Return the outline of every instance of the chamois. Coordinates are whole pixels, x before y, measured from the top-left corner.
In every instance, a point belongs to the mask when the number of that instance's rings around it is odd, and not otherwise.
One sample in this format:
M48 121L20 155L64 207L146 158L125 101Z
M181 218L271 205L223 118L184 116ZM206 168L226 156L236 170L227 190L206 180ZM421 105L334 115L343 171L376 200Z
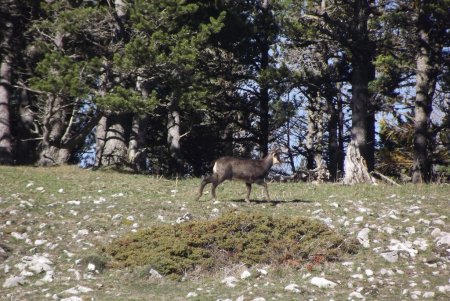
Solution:
M278 150L270 152L265 158L259 160L235 158L233 157L221 157L214 162L213 173L211 176L207 177L202 180L198 194L197 201L202 196L204 187L208 184L212 182L212 195L213 199L216 199L216 195L215 190L217 186L226 180L239 180L245 182L247 189L247 194L244 202L249 202L249 199L251 191L251 184L257 184L263 186L267 200L270 201L267 184L264 180L273 164L281 163Z

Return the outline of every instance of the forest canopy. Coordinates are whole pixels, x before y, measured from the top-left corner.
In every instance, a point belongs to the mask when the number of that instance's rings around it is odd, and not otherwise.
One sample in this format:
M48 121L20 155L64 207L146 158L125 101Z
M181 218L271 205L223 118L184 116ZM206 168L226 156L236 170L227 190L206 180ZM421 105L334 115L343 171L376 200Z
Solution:
M32 164L43 166L78 164L95 167L131 168L135 171L161 175L200 175L209 172L213 160L223 155L246 157L262 157L273 148L283 149L285 163L279 172L292 177L306 175L309 179L337 181L344 177L344 158L354 154L361 156L362 168L397 180L415 182L448 181L450 174L450 0L425 1L389 0L368 1L239 0L98 0L0 0L0 164Z

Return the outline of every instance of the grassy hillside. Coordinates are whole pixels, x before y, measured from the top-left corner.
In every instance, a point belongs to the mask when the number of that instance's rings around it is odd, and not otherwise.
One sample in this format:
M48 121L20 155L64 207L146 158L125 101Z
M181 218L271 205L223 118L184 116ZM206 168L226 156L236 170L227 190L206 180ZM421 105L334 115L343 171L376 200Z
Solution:
M245 185L238 182L226 182L217 189L218 201L212 202L208 193L198 202L194 201L200 179L173 180L109 171L92 171L71 167L48 168L18 167L0 167L0 286L0 300L31 300L62 299L76 296L81 300L225 300L296 300L300 299L327 300L331 299L402 300L414 299L447 300L450 296L449 276L450 187L430 185L417 186L407 185L401 187L360 185L351 187L336 184L272 183L268 187L274 202L263 201L263 190L255 186L250 204L244 203ZM256 213L273 217L289 216L314 219L322 222L344 237L355 238L359 236L366 245L355 255L350 253L336 262L313 260L299 264L260 265L248 266L245 262L226 265L209 272L187 271L182 281L174 281L148 266L124 268L110 268L110 259L101 250L112 242L131 233L159 225L170 225L187 218L204 221L211 220L233 211ZM315 277L323 277L335 283L334 288L320 288L310 282Z

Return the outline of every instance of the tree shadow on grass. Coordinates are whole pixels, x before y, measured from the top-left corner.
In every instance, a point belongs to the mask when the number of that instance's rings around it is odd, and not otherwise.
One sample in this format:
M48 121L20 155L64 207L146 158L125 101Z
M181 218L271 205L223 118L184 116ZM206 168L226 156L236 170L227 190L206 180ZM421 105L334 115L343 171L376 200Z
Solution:
M289 200L273 200L267 201L269 200L263 200L251 199L250 198L249 203L260 204L267 204L276 205L280 204L297 203L312 203L312 201L310 200L295 199ZM246 203L245 200L246 199L230 199L232 200L228 200L228 201L240 203Z

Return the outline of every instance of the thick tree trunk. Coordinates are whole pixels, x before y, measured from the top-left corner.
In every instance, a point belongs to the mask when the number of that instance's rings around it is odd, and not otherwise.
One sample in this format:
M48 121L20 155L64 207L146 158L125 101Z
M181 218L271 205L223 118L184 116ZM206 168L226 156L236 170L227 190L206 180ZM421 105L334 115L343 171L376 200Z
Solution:
M148 117L140 115L135 113L132 118L132 124L129 143L128 148L128 156L129 162L135 171L146 171L147 169L146 151L144 147L145 145L145 132L148 122Z
M359 183L375 183L374 179L369 174L365 160L360 153L358 145L356 141L352 140L348 146L346 155L344 163L344 171L345 175L344 176L343 183L349 185Z
M352 138L356 143L362 156L365 160L369 171L373 170L374 164L374 142L368 139L372 139L369 128L373 126L374 119L369 118L369 101L370 97L368 87L369 82L374 76L374 69L372 60L374 55L368 35L367 22L368 24L368 2L361 0L356 0L354 6L355 11L354 22L354 40L352 50L352 78L351 82L352 86L352 102L351 106L352 110Z
M432 53L430 37L430 25L424 12L420 9L419 13L418 24L419 29L418 34L418 53L416 59L417 66L416 75L416 88L414 130L414 147L412 173L412 183L430 182L431 178L431 166L429 158L428 149L430 145L430 136L429 129L430 117L432 109L432 100L436 83L435 71L433 67Z
M132 118L132 122L129 145L128 146L128 158L130 163L135 171L145 171L148 169L147 162L147 152L145 146L146 138L145 140L147 126L149 121L148 116L143 114L135 113ZM144 81L139 81L138 87L141 91L141 95L144 100L148 98L149 94L149 90L148 83Z
M13 164L13 159L12 153L13 151L13 145L10 124L10 106L11 72L12 58L11 47L13 35L13 26L12 22L7 22L3 35L3 42L4 44L2 48L7 48L1 59L0 70L0 164Z
M126 129L127 119L125 114L110 114L107 118L107 127L105 143L101 159L102 166L115 167L122 167L127 164L127 144Z
M48 166L64 164L68 162L70 156L67 155L67 151L61 149L61 141L64 134L66 115L66 111L62 106L62 98L55 96L49 96L46 102L43 120L43 135L40 147L40 155L37 164L41 166Z
M176 176L180 176L183 171L183 161L181 157L180 132L180 114L178 105L177 100L172 100L169 106L168 116L167 123L167 140L171 162L170 167L172 173L175 173Z

